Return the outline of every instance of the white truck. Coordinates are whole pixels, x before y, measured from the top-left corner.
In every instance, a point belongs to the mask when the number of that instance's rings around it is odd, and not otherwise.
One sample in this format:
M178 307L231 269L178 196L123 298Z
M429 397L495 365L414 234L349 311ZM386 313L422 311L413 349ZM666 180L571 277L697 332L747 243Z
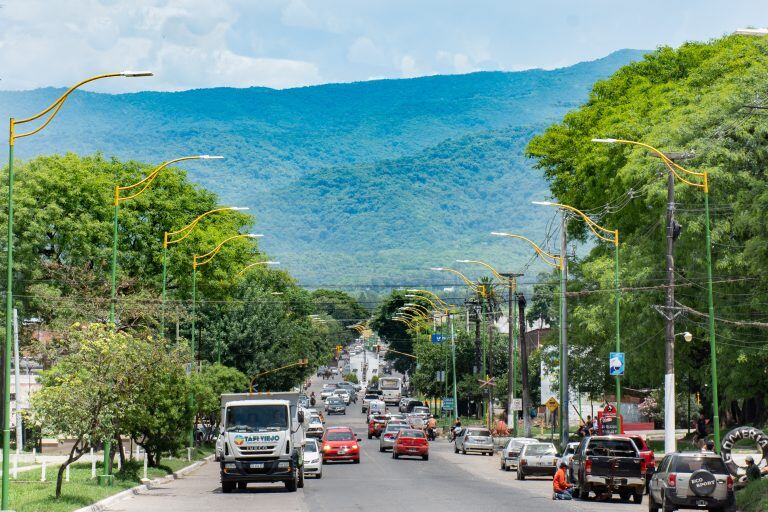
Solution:
M304 411L298 405L299 392L283 392L257 395L248 393L227 394L221 395L221 432L216 444L216 457L219 461L222 492L229 493L236 488L243 489L251 482L284 482L287 491L294 492L304 485L303 460L303 449L305 441L304 422Z

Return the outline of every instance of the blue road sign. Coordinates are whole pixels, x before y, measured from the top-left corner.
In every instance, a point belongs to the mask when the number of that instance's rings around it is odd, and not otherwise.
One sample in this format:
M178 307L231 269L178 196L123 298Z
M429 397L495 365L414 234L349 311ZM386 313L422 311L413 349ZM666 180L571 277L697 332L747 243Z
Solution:
M444 336L441 334L437 333L433 333L431 336L431 341L436 344L441 343L444 341Z
M609 360L609 374L612 376L619 376L624 375L625 365L625 353L621 352L611 352Z

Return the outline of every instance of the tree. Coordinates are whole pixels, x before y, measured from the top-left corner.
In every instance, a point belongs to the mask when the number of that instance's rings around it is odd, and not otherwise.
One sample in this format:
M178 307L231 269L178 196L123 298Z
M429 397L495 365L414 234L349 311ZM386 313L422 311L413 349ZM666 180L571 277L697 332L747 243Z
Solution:
M237 369L218 364L204 365L200 373L194 373L192 377L192 387L195 400L195 416L197 420L207 423L215 433L218 429L221 417L221 395L227 393L234 393L247 391L249 382L247 376Z
M62 478L66 467L80 458L94 445L115 435L122 411L131 405L142 385L142 376L140 359L142 344L139 339L126 332L116 332L101 324L93 324L86 326L75 324L62 342L66 354L50 369L41 374L42 388L31 397L35 419L47 432L75 439L64 463L60 467L57 475L56 498L61 496Z

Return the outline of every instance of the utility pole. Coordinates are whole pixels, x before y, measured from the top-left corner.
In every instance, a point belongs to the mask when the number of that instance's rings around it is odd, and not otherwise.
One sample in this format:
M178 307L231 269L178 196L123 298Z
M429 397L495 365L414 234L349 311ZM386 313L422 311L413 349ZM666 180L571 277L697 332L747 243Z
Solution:
M560 446L564 450L569 440L569 423L568 419L569 397L568 358L567 327L567 304L566 300L567 276L568 267L567 260L567 221L566 212L563 208L561 215L561 249L560 253L561 261L561 303L560 326L561 331L560 368L561 380L560 385L561 399L559 408L560 412L560 421L561 435Z
M675 270L674 247L681 228L675 219L675 175L667 170L667 201L666 224L666 278L667 284L665 306L661 308L655 308L665 319L665 402L664 407L665 413L664 438L665 453L672 453L676 451L675 427L676 423L675 360L675 318L681 314L682 310L675 306ZM671 160L684 160L693 156L683 153L667 153L666 156Z
M526 327L525 314L526 300L524 294L519 294L518 299L519 331L521 362L522 398L524 437L531 437L530 404L530 392L528 374L528 354L526 338Z
M493 304L489 296L487 301L488 307L487 329L488 343L487 349L488 369L488 374L485 378L493 378L494 370L493 358L494 360L493 341L494 317ZM494 418L494 394L493 392L494 386L489 385L488 388L489 401L488 410L489 411L488 424L489 429L492 429Z
M508 377L507 381L508 387L508 405L507 424L512 428L513 436L517 437L517 412L512 409L512 405L515 398L516 374L516 354L514 326L515 322L514 308L515 304L516 279L524 274L508 273L501 273L502 276L508 278Z
M15 370L14 374L15 380L15 387L16 405L15 409L16 427L16 453L19 454L23 443L23 427L21 411L21 393L20 376L19 333L18 310L14 307L13 312L14 342L14 364Z

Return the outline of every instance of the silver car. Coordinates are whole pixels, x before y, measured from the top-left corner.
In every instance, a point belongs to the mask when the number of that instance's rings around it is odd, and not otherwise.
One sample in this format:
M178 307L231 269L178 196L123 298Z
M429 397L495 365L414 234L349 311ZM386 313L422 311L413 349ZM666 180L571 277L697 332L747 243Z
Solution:
M539 442L537 439L531 438L520 437L516 438L511 438L502 449L500 453L500 466L502 470L509 471L513 469L517 469L519 453L524 445Z
M394 444L395 439L399 431L409 429L408 425L404 423L399 423L395 424L388 424L387 426L379 438L379 451L384 452L388 449L392 449Z
M485 428L472 427L468 427L461 430L456 438L454 449L455 453L460 453L466 454L472 452L477 452L491 456L493 455L494 449L493 439L489 430Z
M720 456L711 452L689 452L687 453L674 453L666 455L651 478L649 486L649 510L653 512L662 508L666 511L681 508L705 508L709 510L733 510L734 503L733 479Z
M318 479L322 478L322 459L318 441L314 439L307 439L304 448L304 472L305 476L313 476Z
M517 470L517 480L524 480L526 476L542 476L553 477L557 469L557 464L558 456L556 447L551 443L530 443L523 446L519 455L519 462Z

